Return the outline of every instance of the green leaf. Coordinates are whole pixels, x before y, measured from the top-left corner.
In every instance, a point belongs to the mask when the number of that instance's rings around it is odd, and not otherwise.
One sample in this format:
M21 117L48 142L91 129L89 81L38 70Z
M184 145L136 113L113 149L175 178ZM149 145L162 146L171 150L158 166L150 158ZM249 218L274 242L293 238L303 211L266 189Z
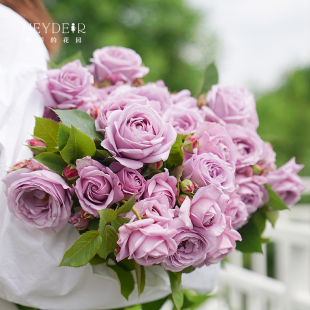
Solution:
M218 71L213 61L206 69L200 86L198 91L196 95L196 97L199 97L200 94L205 93L206 93L211 89L212 85L214 85L218 83Z
M95 159L96 157L99 160L103 160L108 158L112 156L111 155L107 150L104 150L96 149Z
M111 222L111 225L117 232L119 228L120 227L125 224L129 222L129 219L118 216L119 217L115 218L117 219Z
M80 131L72 125L69 139L66 145L60 153L62 157L68 164L73 163L71 164L75 164L76 159L82 158L89 155L89 156L93 157L96 151L96 150L94 141L88 136Z
M50 152L54 152L58 151L58 144L57 139L59 127L59 124L54 121L50 119L35 117L36 122L35 120L34 136L44 141L47 147Z
M144 266L142 266L134 262L135 269L137 282L138 290L138 296L139 296L143 293L145 285L145 271Z
M251 217L252 221L256 224L255 225L258 229L261 235L265 229L266 223L266 219L262 208L260 208L255 212L251 215Z
M276 220L277 220L279 215L279 211L277 210L268 210L268 208L264 208L264 213L267 220L271 223L272 227L275 227Z
M60 152L64 148L68 141L70 136L70 128L61 123L59 124L58 139L59 148Z
M182 273L167 271L168 275L169 275L170 283L172 294L172 298L174 305L177 310L181 310L183 304L184 298L183 291L181 285L181 281Z
M95 255L89 262L90 264L94 266L97 265L102 264L106 262L106 260L97 255Z
M102 239L98 232L99 231L88 231L80 236L74 243L73 245L65 254L62 261L59 266L65 266L78 267L86 265L96 254L102 242Z
M95 219L91 219L88 225L88 229L91 230L96 230L96 232L99 228L99 218L93 218Z
M269 200L266 204L266 205L271 207L276 210L282 210L289 209L284 202L276 192L274 192L269 184L265 184L265 186L269 194Z
M191 290L184 290L183 292L185 296L185 301L183 307L185 310L188 302L188 308L190 308L192 310L196 309L201 305L208 299L211 298L211 295L205 294L197 294L195 291Z
M196 269L194 267L190 266L186 268L181 271L181 273L187 273L187 274L192 272Z
M115 272L117 276L120 283L121 289L121 294L128 300L129 295L131 294L134 289L134 286L135 284L133 276L131 272L124 269L118 265L106 265L110 268Z
M259 227L257 223L261 220L254 219L252 215L247 224L238 230L241 235L243 241L239 241L235 242L237 243L236 249L244 253L251 253L255 252L262 253L262 244L261 231L261 227Z
M49 61L48 64L49 68L52 69L58 69L62 67L68 63L73 61L77 59L79 59L80 60L82 65L85 66L86 64L86 63L81 51L79 51L74 54L70 56L61 62L57 64L52 61Z
M101 140L103 139L103 137L100 133L96 132L94 119L88 114L84 111L75 109L76 110L53 110L59 117L63 124L69 127L73 126L85 134L93 139L97 138Z
M130 199L119 208L116 211L117 215L122 214L128 213L130 210L131 212L131 210L134 205L136 201L135 195L133 195Z
M60 175L62 175L63 170L67 167L67 163L63 160L61 156L51 152L44 152L34 157L34 159L49 168L55 172Z
M116 212L114 210L110 209L101 209L103 210L99 210L98 212L100 216L99 231L100 235L102 234L105 228L106 224L107 224L115 220L116 220L117 216Z
M165 163L167 168L170 170L178 166L182 165L184 157L184 154L182 148L183 142L182 135L178 134L175 142L172 146L169 156L166 162Z
M39 309L26 306L21 306L23 305L16 304L17 308L20 310L39 310Z
M143 304L142 305L142 310L156 310L161 309L161 308L163 305L168 299L168 297L164 297L164 298L147 303Z
M106 259L106 258L108 255L110 253L115 251L117 245L118 237L116 230L111 226L110 225L106 225L103 231L100 235L102 238L102 242L101 246L98 250L97 252L100 257Z

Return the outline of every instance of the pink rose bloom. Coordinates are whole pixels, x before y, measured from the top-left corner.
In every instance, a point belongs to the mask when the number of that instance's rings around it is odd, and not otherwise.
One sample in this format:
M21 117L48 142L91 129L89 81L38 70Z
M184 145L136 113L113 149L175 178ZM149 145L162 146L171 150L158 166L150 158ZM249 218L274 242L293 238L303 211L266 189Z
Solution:
M44 231L51 231L58 232L65 226L68 221L71 214L71 208L73 203L72 196L73 191L59 175L51 171L45 170L37 170L33 171L26 168L22 168L18 170L7 174L3 181L5 185L5 193L7 197L9 211L26 224Z
M231 218L232 226L234 229L238 229L245 225L247 223L249 216L246 205L241 201L241 197L237 194L233 194L230 198L227 204L227 206L225 210L225 215Z
M203 263L206 258L207 253L213 249L215 245L216 239L214 238L205 238L198 230L190 229L183 224L184 223L177 218L174 222L178 233L173 237L177 245L175 253L165 259L163 265L166 270L170 270L174 272L178 272L190 266L197 266Z
M218 123L224 126L226 125L226 122L220 118L207 106L202 106L199 111L201 116L202 116L203 120L209 122L213 122Z
M137 104L133 104L125 107L123 111L115 111L111 113L108 119L108 125L106 128L105 140L100 144L106 149L123 165L130 168L137 169L142 167L144 163L152 163L167 160L172 146L176 139L177 134L171 125L164 122L157 112L149 106L142 106Z
M162 226L172 221L172 213L170 212L168 199L164 196L159 196L154 198L152 197L141 200L134 205L135 210L138 212L141 217L145 217L153 219L155 224L156 223ZM136 214L132 210L125 215L126 219L127 218L136 220L137 218Z
M117 243L120 247L120 250L116 258L118 262L128 257L128 259L133 259L139 264L143 266L149 266L162 263L167 257L174 254L177 248L177 244L173 238L177 232L175 229L165 228L158 224L154 223L153 219L149 218L135 221L124 225L119 228L119 239Z
M257 133L253 130L249 128L245 128L235 124L231 124L226 126L228 132L237 148L237 153L236 168L238 169L249 166L254 165L259 162L262 156L264 148L264 143Z
M183 163L184 169L182 179L189 179L194 182L200 187L203 187L210 184L214 184L226 194L232 193L235 189L235 183L234 185L235 178L234 173L228 163L221 159L217 156L211 153L203 153L199 155L195 154L190 158Z
M98 101L96 90L93 86L94 80L93 76L89 73L87 69L82 66L80 60L76 60L65 65L60 69L52 69L47 71L47 78L37 82L38 89L43 94L45 106L60 109L81 109L87 111L91 107L94 102Z
M150 179L146 181L145 187L145 191L143 197L144 198L155 197L163 195L167 197L169 205L170 208L174 208L176 202L177 190L177 180L174 176L170 176L169 173L168 169L165 169L165 172L156 174Z
M205 263L207 265L215 264L221 261L226 257L232 252L235 250L236 246L236 240L241 241L242 239L240 234L235 230L231 228L231 225L229 220L227 220L227 223L226 228L223 233L219 236L217 238L217 243L214 249L208 253Z
M276 158L276 154L273 149L270 143L264 142L263 147L263 152L260 159L259 163L262 167L264 170L264 172L272 172L276 170L276 166L275 164Z
M242 202L246 205L248 213L251 214L255 212L258 208L263 206L269 199L268 191L266 189L264 185L267 181L266 177L260 176L246 176L242 174L236 175L237 193L241 198Z
M124 167L120 164L116 162L115 162L111 164L109 168L119 177L120 182L122 186L122 190L125 197L123 198L128 199L130 199L135 193L136 200L139 200L145 190L145 185L146 181L144 178L137 170L125 167Z
M192 200L190 208L190 218L194 227L200 229L200 233L205 236L213 237L218 236L223 232L226 225L225 217L223 213L226 207L229 197L221 192L215 185L212 184L205 187L199 188Z
M189 109L193 108L197 108L197 99L193 97L191 97L191 93L189 90L185 89L175 94L171 94L171 99L172 103L178 107L181 107Z
M123 94L129 93L145 97L146 98L150 101L155 101L159 102L160 106L160 114L164 113L165 111L173 105L170 96L170 94L167 87L164 85L162 81L158 81L155 83L147 83L146 85L138 87L131 87L127 85L125 85L116 89L111 95L115 95L121 93L125 93Z
M236 147L224 126L216 123L208 122L203 122L198 128L193 136L195 138L199 141L198 154L207 153L212 153L216 155L220 158L225 161L229 164L233 171L235 170L235 166L237 155L237 151Z
M107 99L103 101L102 105L98 108L98 115L95 121L96 130L104 133L108 123L108 118L110 114L114 111L119 110L124 110L125 106L133 104L148 105L158 112L160 111L160 107L158 101L149 101L144 97L129 93L120 93L120 94L107 97Z
M162 117L165 122L171 124L177 133L185 135L190 134L196 131L196 130L201 123L203 123L203 120L199 113L199 109L197 108L187 108L180 106L172 106L172 107L165 111L165 112Z
M272 173L267 175L268 182L272 187L273 190L280 196L287 206L291 206L300 200L301 196L301 192L306 189L306 185L297 174L305 165L300 165L295 162L294 156L290 161Z
M78 171L79 177L76 181L75 190L81 206L84 211L95 216L98 216L98 211L106 208L123 199L124 195L122 191L122 187L118 176L107 167L94 160L89 157L84 157L86 158L76 160L76 168Z
M252 93L248 92L245 88L241 87L241 88L234 86L224 86L219 84L217 85L213 85L211 89L207 94L206 99L209 107L216 115L227 123L231 123L238 124L242 126L250 127L256 129L259 123L257 114L256 109L256 105L254 97Z
M93 53L93 58L89 59L94 65L94 75L97 81L101 82L106 78L111 80L114 83L121 80L125 81L130 82L138 78L142 78L149 73L149 68L142 66L142 60L140 56L134 50L124 47L108 46L100 49L96 49Z

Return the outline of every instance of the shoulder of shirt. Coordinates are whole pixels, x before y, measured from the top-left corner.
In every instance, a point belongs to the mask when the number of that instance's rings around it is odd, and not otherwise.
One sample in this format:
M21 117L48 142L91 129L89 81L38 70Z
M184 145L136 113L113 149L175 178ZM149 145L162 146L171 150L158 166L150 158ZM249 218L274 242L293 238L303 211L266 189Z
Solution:
M8 71L8 70L12 71L47 70L47 62L49 58L48 52L38 32L22 17L14 11L0 3L0 74Z

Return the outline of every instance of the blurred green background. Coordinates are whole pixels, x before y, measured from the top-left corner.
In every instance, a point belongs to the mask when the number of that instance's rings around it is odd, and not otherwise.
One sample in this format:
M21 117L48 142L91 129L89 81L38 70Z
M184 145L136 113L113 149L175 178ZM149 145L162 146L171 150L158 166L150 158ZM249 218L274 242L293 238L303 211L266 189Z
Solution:
M85 59L89 59L95 49L110 45L116 45L128 47L137 51L141 56L145 65L151 69L146 81L164 80L171 91L178 91L185 88L191 90L194 96L198 88L203 74L203 68L221 52L216 36L208 25L208 16L187 6L183 0L108 0L96 1L74 0L45 0L45 4L57 23L85 23L87 33L82 35L82 44L71 43L63 44L57 60L60 61L73 54L78 50L82 51ZM281 87L269 93L262 93L256 94L260 125L258 132L264 140L272 143L277 154L277 165L281 166L295 155L298 163L306 163L300 175L310 175L310 68L304 68L287 74ZM70 42L74 42L77 35L71 33L66 35L70 38Z

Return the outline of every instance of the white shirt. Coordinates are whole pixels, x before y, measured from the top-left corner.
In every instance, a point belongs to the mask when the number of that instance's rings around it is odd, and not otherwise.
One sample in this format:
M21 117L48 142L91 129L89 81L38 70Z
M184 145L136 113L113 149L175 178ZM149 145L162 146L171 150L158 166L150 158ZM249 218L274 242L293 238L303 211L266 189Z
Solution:
M78 232L68 224L60 233L45 232L29 227L12 215L8 210L2 182L0 183L0 298L16 303L41 309L68 310L111 309L154 300L164 297L170 293L170 286L167 274L160 266L146 267L146 284L144 293L138 299L136 287L128 302L120 293L120 287L114 272L102 265L94 266L88 265L80 268L58 267L63 255L79 236ZM48 53L38 33L20 16L10 9L0 4L0 179L4 176L6 170L20 160L29 158L33 155L24 145L26 140L30 138L34 127L34 115L43 116L43 104L41 95L36 88L36 81L43 75L47 68ZM184 288L198 289L202 292L211 290L217 282L219 265L204 267L188 275L183 275Z

